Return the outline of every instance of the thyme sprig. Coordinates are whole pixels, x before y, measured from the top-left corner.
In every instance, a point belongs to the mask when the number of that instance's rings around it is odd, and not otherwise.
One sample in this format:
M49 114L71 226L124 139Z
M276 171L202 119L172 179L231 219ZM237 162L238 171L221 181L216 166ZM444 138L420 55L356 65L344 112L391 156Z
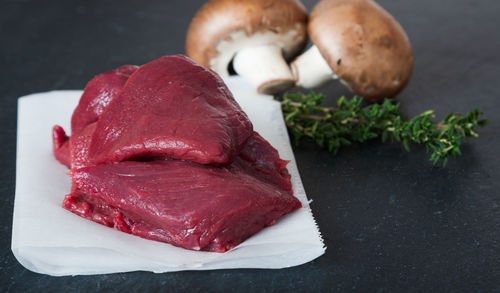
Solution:
M361 98L355 97L349 100L344 97L338 99L335 107L323 107L324 95L311 92L309 94L299 93L286 93L281 103L286 124L298 144L304 138L310 139L320 146L325 147L335 155L341 147L350 145L354 142L363 142L374 139L379 138L384 142L388 140L400 142L406 150L410 152L410 143L424 144L430 154L430 160L435 165L442 159L444 167L450 157L455 157L461 154L460 147L466 137L478 137L477 128L485 126L489 121L480 118L483 113L476 108L464 115L457 113L450 113L439 123L433 122L435 115L433 110L428 110L409 120L405 119L399 111L399 104L387 99L382 104L372 104L364 106Z

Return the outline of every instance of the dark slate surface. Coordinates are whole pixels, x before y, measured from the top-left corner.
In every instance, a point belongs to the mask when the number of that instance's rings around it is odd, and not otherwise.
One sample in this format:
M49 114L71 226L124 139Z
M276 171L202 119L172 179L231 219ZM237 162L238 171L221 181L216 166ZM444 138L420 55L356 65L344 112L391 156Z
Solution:
M16 98L29 93L60 89L81 89L93 75L126 63L141 64L160 56L184 52L184 35L191 17L203 1L3 1L0 5L0 93L0 195L1 221L0 292L141 292L156 291L171 292L252 291L256 292L401 291L500 291L500 162L498 157L500 120L497 114L500 110L500 2L493 0L463 0L379 1L405 26L413 45L416 59L413 77L408 87L398 98L405 113L414 115L428 109L435 109L439 118L449 112L463 112L478 106L493 122L482 131L479 139L467 141L461 158L450 162L445 169L431 166L423 149L417 146L408 154L398 145L372 143L344 149L336 158L308 144L294 149L306 190L313 201L312 208L328 248L325 255L314 261L298 267L279 270L228 270L158 274L144 272L55 278L27 271L15 259L10 250L11 227L15 184L16 121ZM332 84L322 89L332 98L347 93L340 85ZM316 1L304 1L309 10Z

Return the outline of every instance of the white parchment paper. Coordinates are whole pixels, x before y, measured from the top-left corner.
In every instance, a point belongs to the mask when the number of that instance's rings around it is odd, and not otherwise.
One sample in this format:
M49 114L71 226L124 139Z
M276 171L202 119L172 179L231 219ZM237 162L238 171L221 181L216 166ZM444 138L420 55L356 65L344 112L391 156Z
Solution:
M12 251L20 263L29 270L54 276L99 274L142 270L156 273L185 270L202 270L240 268L282 268L299 265L311 261L324 253L325 249L320 233L315 223L302 185L281 113L280 105L269 96L259 95L240 78L228 78L226 82L237 100L253 122L254 128L278 150L282 158L291 161L287 167L292 176L294 194L302 203L302 208L279 219L275 225L266 228L230 251L222 254L187 250L163 243L147 240L108 228L70 213L61 207L63 198L70 190L70 179L66 174L68 170L56 161L52 153L51 130L56 123L69 130L71 115L79 100L82 91L56 91L34 94L19 98L18 104L18 125L16 186L12 238Z

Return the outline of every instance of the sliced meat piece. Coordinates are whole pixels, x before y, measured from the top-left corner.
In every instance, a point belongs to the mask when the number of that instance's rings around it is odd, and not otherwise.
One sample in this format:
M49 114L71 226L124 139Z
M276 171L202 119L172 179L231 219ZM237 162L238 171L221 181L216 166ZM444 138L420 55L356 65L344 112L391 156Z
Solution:
M81 131L89 124L97 121L99 116L101 115L110 102L116 98L125 84L131 74L137 70L138 66L132 65L124 65L116 69L98 75L88 82L80 99L79 103L72 116L71 123L71 130L73 135Z
M69 143L69 138L62 127L58 125L54 125L52 132L53 151L55 158L62 164L70 168L71 163L71 159Z
M281 159L277 150L256 132L254 132L253 136L250 137L239 155L232 164L232 166L243 169L251 175L265 182L275 185L287 192L293 194L291 180L290 182L291 176L285 166L290 162Z
M280 159L278 152L252 128L252 124L237 104L221 79L211 71L203 68L184 56L174 56L161 58L138 68L125 67L97 76L87 86L72 120L72 137L68 138L61 127L55 126L53 130L54 154L59 161L71 167L72 190L63 203L64 208L92 221L144 238L168 243L189 249L222 252L229 250L265 227L272 224L281 216L301 207L300 203L292 194L292 187L286 166L288 162Z
M148 162L125 162L97 166L72 170L73 185L72 193L66 196L63 207L81 216L107 226L145 238L164 242L189 249L224 252L234 247L263 228L272 224L281 216L301 207L301 203L292 195L270 184L264 183L241 169L210 166L177 160Z
M120 94L98 120L89 151L90 160L95 164L147 158L173 158L193 161L204 164L222 164L231 161L239 152L253 132L251 123L219 76L197 64L187 57L179 55L160 58L142 66L130 76Z

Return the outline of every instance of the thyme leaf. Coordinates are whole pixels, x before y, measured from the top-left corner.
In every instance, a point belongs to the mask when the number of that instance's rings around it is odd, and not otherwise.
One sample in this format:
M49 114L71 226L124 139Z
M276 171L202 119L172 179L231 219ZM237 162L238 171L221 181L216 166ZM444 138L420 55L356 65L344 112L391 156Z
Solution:
M355 142L359 143L378 138L383 142L389 141L401 143L408 152L412 143L425 145L426 149L430 154L430 161L435 165L441 161L445 167L450 157L455 157L461 154L460 147L466 137L478 137L477 129L486 125L489 121L481 118L483 113L476 108L464 115L457 113L450 113L439 123L433 122L435 115L433 110L426 111L407 121L399 111L400 104L386 98L381 104L362 105L363 100L357 96L350 99L341 96L336 102L335 107L323 107L325 96L311 92L307 94L301 93L285 93L281 102L284 118L287 126L297 144L304 139L312 140L318 145L335 154L344 146L348 146Z

